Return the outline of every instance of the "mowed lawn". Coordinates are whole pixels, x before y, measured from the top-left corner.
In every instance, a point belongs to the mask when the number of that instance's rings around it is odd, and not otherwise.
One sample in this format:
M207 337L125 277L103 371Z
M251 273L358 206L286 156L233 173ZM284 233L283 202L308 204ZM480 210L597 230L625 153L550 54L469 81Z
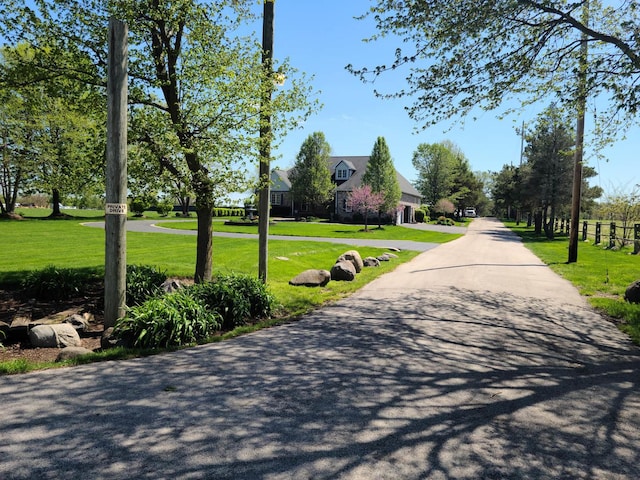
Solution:
M380 229L376 223L369 224L368 231L364 231L364 225L341 224L318 222L304 222L282 221L269 226L269 235L327 238L347 238L393 240L405 240L429 243L445 243L461 236L460 234L411 229L406 227L393 225L383 225ZM213 230L219 232L244 233L257 234L259 225L226 225L223 220L214 221ZM195 221L158 221L157 225L166 228L185 230L197 230L197 225Z
M83 226L82 221L95 219L71 219L64 220L29 219L20 221L0 221L0 241L3 246L4 254L0 256L0 285L9 286L17 285L26 272L52 265L68 268L86 269L104 272L105 235L102 229ZM334 300L350 294L375 278L416 256L418 252L407 251L395 252L400 257L375 268L367 268L352 282L330 282L326 287L320 288L293 287L288 284L289 280L306 269L330 269L338 256L348 250L357 249L363 257L381 255L386 249L367 247L360 247L322 242L310 242L271 240L269 244L268 279L270 289L282 306L281 311L282 315L296 315L307 311L330 300ZM127 232L127 263L151 265L163 270L170 276L191 278L194 274L196 251L196 237L192 235L167 235L160 233L147 233ZM214 237L213 248L214 271L244 273L257 276L258 266L258 240ZM437 234L439 241L452 240L460 235ZM403 229L409 235L413 230Z

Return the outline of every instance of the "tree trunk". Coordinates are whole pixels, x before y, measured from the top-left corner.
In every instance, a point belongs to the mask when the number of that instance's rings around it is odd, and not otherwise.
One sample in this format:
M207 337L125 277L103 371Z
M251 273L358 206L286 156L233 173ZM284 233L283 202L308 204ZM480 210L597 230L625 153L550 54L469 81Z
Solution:
M547 229L546 227L545 229L547 238L550 240L553 240L555 236L555 207L552 205L551 207L549 220Z
M212 277L212 224L213 212L211 207L207 201L202 207L202 202L198 201L196 206L197 218L197 236L196 259L196 265L194 279L195 283L200 283L210 281Z
M182 197L184 198L180 198L180 203L181 207L182 215L186 217L189 215L190 197Z
M53 210L50 216L53 217L57 217L62 216L62 214L60 210L60 193L58 189L54 188L52 192L52 206Z
M538 210L538 211L535 212L534 217L534 230L536 234L541 234L542 232L542 225L543 221L542 216L542 212Z

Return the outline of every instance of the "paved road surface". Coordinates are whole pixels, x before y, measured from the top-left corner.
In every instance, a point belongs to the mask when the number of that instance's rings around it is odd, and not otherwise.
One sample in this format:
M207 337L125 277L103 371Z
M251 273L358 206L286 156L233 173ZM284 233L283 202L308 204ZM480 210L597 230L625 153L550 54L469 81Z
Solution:
M153 357L0 378L0 478L77 479L204 479L629 479L640 479L640 353L615 327L591 312L572 286L556 276L495 220L477 219L464 237L422 254L337 304L319 310L294 324L261 331L230 341Z

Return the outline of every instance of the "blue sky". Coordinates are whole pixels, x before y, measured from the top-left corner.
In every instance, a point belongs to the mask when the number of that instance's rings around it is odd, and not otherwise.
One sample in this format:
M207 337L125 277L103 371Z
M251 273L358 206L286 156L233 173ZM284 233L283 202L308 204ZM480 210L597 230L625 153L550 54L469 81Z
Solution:
M321 91L319 97L324 107L307 121L303 129L290 132L275 153L278 157L272 165L284 168L292 167L303 140L314 131L322 131L331 145L334 155L369 155L378 136L385 137L396 167L410 181L416 180L416 172L410 160L419 143L433 143L448 139L460 147L469 161L474 171L499 171L505 163L519 164L521 141L515 129L524 122L532 123L543 108L531 107L521 115L502 120L498 119L499 112L474 112L476 120L468 119L461 125L440 124L415 133L417 125L408 116L404 109L409 100L384 100L376 98L373 93L374 86L381 90L391 91L404 87L402 74L385 76L374 85L364 84L344 69L345 65L368 66L389 62L396 47L401 45L397 41L366 43L361 40L375 33L371 21L360 21L353 19L367 10L371 0L276 0L275 8L274 56L279 59L288 57L294 67L316 77L311 81L314 88ZM640 152L639 118L624 140L618 140L614 146L602 152L609 162L589 158L588 163L599 171L599 176L590 182L603 187L608 192L618 189L628 190L640 181L640 174L636 165Z

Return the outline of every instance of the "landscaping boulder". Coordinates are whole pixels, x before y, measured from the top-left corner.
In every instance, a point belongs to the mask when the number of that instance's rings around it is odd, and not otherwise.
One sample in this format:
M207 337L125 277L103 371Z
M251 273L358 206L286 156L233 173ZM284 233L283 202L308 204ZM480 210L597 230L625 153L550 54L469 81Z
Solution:
M330 272L331 278L332 280L341 281L351 281L355 279L356 273L356 269L354 265L351 261L344 260L342 261L338 261L332 268Z
M63 348L73 346L81 346L81 340L77 332L73 326L69 324L54 324L52 325L35 325L29 332L29 338L33 347L50 348Z
M350 261L354 265L356 273L360 273L364 265L361 256L358 251L354 250L350 250L342 254L336 261L336 263L343 261Z
M75 330L79 332L83 332L87 330L89 326L89 319L83 315L77 314L73 314L65 319L62 323L72 325Z
M306 286L310 287L325 286L331 279L331 274L329 271L320 269L311 269L303 272L299 274L295 277L289 281L289 284L295 286Z
M385 262L390 260L391 257L387 254L389 253L385 253L381 255L376 258L381 262L385 261Z
M367 267L377 267L380 265L380 261L377 258L373 257L366 257L363 261L364 266Z
M71 359L80 356L88 354L93 353L92 351L86 348L82 347L66 347L61 350L56 359L56 362L60 362L62 361Z
M384 254L391 259L395 258L399 258L398 255L397 255L393 253L388 252Z
M183 286L179 280L175 279L167 279L161 286L162 290L166 293L170 293L174 292L183 288Z
M640 280L635 280L632 284L628 286L625 292L624 299L630 303L640 303Z

